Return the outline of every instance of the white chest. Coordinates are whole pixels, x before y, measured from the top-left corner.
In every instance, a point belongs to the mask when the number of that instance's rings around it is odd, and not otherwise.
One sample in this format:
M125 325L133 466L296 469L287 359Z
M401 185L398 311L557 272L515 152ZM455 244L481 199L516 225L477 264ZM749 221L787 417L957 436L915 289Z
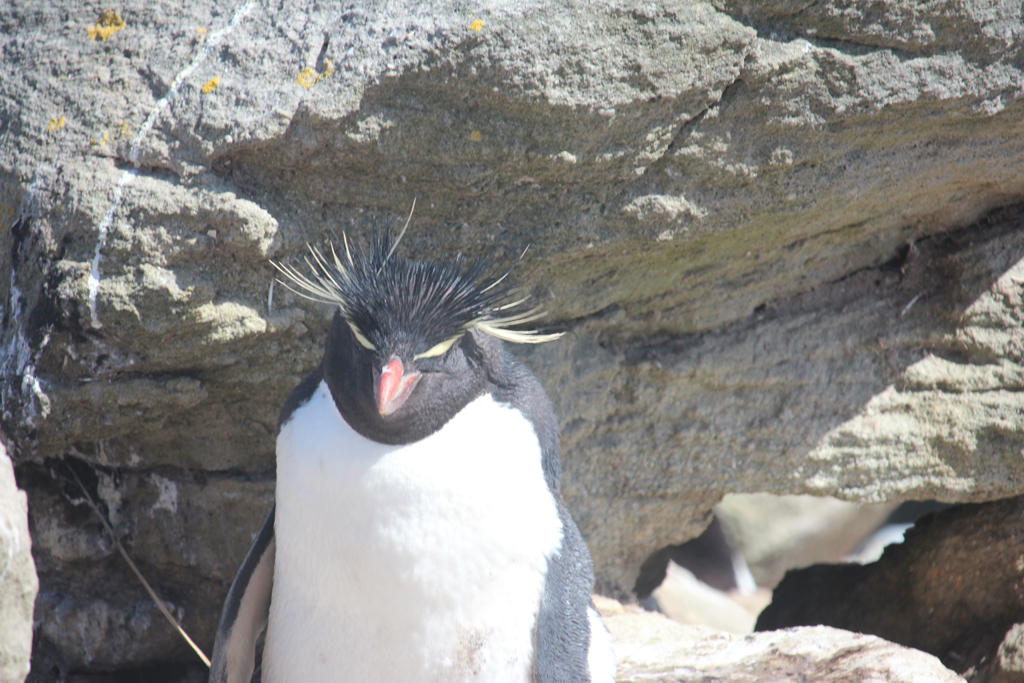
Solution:
M324 383L282 429L278 442L275 576L263 672L266 683L341 681L417 683L469 681L522 683L531 679L534 628L548 558L560 546L561 528L556 506L543 478L539 445L531 424L520 414L484 396L471 403L439 432L413 445L387 446L370 441L353 431L341 417Z

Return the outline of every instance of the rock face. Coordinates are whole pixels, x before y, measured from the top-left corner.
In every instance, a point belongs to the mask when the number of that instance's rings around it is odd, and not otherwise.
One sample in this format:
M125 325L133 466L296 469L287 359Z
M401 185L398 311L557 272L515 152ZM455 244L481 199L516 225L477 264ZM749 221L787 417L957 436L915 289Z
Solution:
M208 649L220 598L271 500L276 412L290 389L317 363L329 313L276 287L268 257L289 261L344 231L361 240L372 221L417 212L402 248L420 258L458 251L510 260L531 244L518 278L566 337L540 348L518 350L550 392L563 427L564 493L591 547L601 590L625 593L650 553L696 535L726 492L811 493L873 503L924 497L963 502L1011 496L1024 491L1021 451L1023 234L1019 231L1024 184L1022 17L1017 3L785 2L532 3L292 3L271 9L255 2L195 0L181 6L107 7L16 3L2 18L0 100L0 423L28 499L41 581L35 646L72 671L192 660L145 603L66 475L65 466L87 475L123 543Z
M1024 496L991 503L959 506L924 517L907 533L904 543L888 547L879 561L868 565L820 565L790 572L774 591L773 602L759 615L757 630L768 630L800 625L821 624L874 635L930 653L972 681L987 681L993 666L1005 673L1018 667L1020 634L1014 624L1023 620L1024 598L1021 587L1024 577Z

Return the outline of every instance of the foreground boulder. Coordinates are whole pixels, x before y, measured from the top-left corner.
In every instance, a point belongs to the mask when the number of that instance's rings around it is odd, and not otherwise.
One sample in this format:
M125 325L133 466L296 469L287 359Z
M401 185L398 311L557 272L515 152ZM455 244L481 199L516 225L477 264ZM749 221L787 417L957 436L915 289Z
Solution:
M27 521L27 500L24 492L19 490L15 482L13 467L2 442L0 442L0 681L12 681L16 683L24 679L29 670L32 638L33 608L39 584L31 552L31 542Z
M657 614L626 610L603 601L600 605L605 621L616 640L619 683L673 683L692 680L712 680L727 683L766 683L796 680L842 683L849 681L873 681L891 683L951 683L964 680L947 669L933 656L874 637L822 626L797 628L742 636L718 632L705 627L680 625Z

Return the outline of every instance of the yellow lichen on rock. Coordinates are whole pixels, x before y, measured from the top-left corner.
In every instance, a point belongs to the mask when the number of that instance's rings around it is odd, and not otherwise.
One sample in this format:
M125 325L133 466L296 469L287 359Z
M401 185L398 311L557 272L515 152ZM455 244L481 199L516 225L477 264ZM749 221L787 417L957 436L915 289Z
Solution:
M332 60L327 60L324 65L324 70L318 73L313 67L305 67L297 76L295 82L308 90L321 79L329 77L335 72Z
M295 82L308 90L316 82L318 75L312 67L307 66L297 75Z
M98 37L105 41L112 35L126 27L126 23L121 17L116 10L108 9L102 12L99 19L95 25L86 27L87 32L91 40L94 40Z
M470 25L470 29L474 31L479 31L483 29L484 23L481 19L474 19Z
M202 94L208 94L218 87L220 80L220 76L215 76L202 85L201 89Z
M127 125L126 120L122 119L119 124L115 124L115 129L113 133L107 130L104 130L100 139L90 138L90 145L95 146L104 146L108 141L126 138L130 136L131 132L131 128Z
M47 132L52 132L60 130L65 125L66 121L65 115L59 117L50 119L47 128Z

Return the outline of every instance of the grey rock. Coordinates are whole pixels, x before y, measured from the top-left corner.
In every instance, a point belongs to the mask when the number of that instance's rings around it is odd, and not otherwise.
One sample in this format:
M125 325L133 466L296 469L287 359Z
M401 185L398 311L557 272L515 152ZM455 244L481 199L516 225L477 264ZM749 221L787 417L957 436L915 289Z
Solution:
M197 0L181 6L122 9L125 27L102 41L88 38L100 10L19 3L3 17L0 93L0 421L30 499L34 528L56 530L39 556L48 621L66 594L117 607L110 624L131 623L138 602L105 593L98 582L116 564L95 524L47 481L50 459L74 459L111 478L110 500L155 492L150 473L181 483L201 475L238 482L239 496L202 504L226 523L202 543L242 549L258 524L273 464L276 411L289 391L317 362L329 312L276 287L268 257L289 261L344 230L358 241L372 222L417 211L403 248L420 258L458 251L512 260L530 243L519 280L567 334L560 342L518 351L542 379L563 422L565 496L590 544L602 591L627 592L649 553L699 534L713 505L727 492L807 493L873 503L919 498L982 500L1020 494L1021 333L1018 210L1024 176L1022 20L1010 5L889 3L879 10L860 1L804 10L800 3L539 3L527 11L497 3L470 11L464 3L223 4ZM232 563L197 552L195 565L175 558L197 520L159 510L119 522L139 563L180 594L170 599L209 633ZM191 656L169 644L150 651L120 636L109 652L126 667ZM60 652L75 666L97 667L70 641ZM65 504L83 517L65 526Z
M32 555L32 543L29 532L26 494L19 489L15 481L13 466L4 446L0 441L0 680L9 683L22 683L29 671L32 642L33 610L39 584Z

